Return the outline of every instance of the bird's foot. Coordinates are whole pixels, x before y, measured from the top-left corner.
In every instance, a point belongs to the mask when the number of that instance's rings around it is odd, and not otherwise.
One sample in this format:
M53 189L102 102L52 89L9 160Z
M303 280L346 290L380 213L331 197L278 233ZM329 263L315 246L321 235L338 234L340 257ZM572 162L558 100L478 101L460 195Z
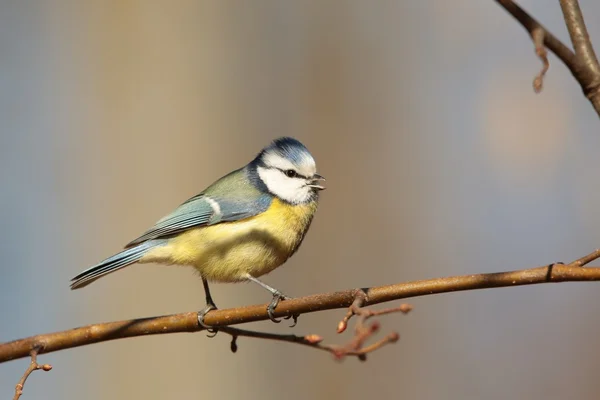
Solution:
M288 300L292 298L287 296L282 293L278 291L273 292L273 297L267 308L268 315L271 321L275 323L280 323L282 320L275 318L274 313L275 309L281 300ZM284 317L283 319L288 319L293 318L293 324L289 327L294 327L297 323L299 315L295 314Z
M205 329L206 329L209 334L210 335L206 335L211 338L215 336L218 332L218 328L212 327L204 323L204 319L207 313L208 313L213 310L217 309L216 305L208 303L205 307L205 308L198 312L198 324Z

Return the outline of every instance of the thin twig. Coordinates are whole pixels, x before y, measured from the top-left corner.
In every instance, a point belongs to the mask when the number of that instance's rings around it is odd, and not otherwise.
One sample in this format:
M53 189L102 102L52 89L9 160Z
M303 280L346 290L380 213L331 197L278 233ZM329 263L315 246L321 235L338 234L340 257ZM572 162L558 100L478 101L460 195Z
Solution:
M311 335L299 336L291 334L277 334L243 329L227 326L218 328L218 331L226 333L232 336L231 347L231 351L235 353L238 349L237 342L237 337L247 337L256 338L294 343L308 346L316 348L321 348L320 343L323 339L321 336L312 334Z
M37 355L41 348L42 347L36 347L30 351L31 362L29 366L17 384L15 388L15 394L12 400L18 400L21 396L23 392L24 386L27 379L31 374L33 372L37 370L50 371L52 368L52 366L48 364L41 365L37 363Z
M361 290L357 290L355 293L353 303L349 306L346 314L343 319L339 323L337 329L337 333L341 333L345 331L347 327L348 322L367 301L367 295L365 291Z
M576 51L574 52L558 39L547 29L512 0L494 0L517 20L527 31L536 45L536 53L544 63L544 68L534 82L534 89L541 88L541 79L547 69L546 63L540 54L538 41L543 37L543 44L561 60L567 67L580 85L585 96L589 99L598 115L600 116L600 69L587 34L582 15L576 0L561 0L566 23L571 34Z
M596 250L589 254L576 260L569 264L569 266L574 267L582 267L599 258L600 258L600 249L596 249Z
M320 335L312 334L303 336L299 336L291 334L278 334L242 329L228 326L219 328L219 332L227 333L233 337L230 346L232 352L236 352L238 349L237 341L238 337L248 337L272 340L298 344L325 351L331 353L336 359L340 360L347 356L355 356L364 361L366 354L374 351L389 343L394 343L399 339L399 335L393 332L369 346L362 346L367 339L378 331L378 324L372 324L376 327L367 335L363 334L359 336L355 336L348 344L342 345L330 345L322 344L323 339Z
M600 267L581 268L570 265L553 264L550 268L546 266L516 271L459 276L401 283L365 289L368 298L364 305L370 305L413 297L460 291L570 281L600 281ZM41 345L45 353L106 341L147 335L186 332L195 332L203 330L198 325L196 311L182 314L95 324L60 332L43 334L0 344L0 363L14 359L27 357L31 349ZM357 288L345 291L315 295L282 301L273 314L277 317L350 307L355 300ZM216 310L208 313L205 318L205 324L218 327L269 319L266 304L230 309ZM600 257L598 250L578 260L582 263L588 263Z
M369 318L376 316L386 315L393 313L402 313L406 314L412 310L412 305L404 303L397 307L390 308L379 310L374 310L363 308L362 307L357 309L354 305L351 306L348 313L343 320L339 322L337 330L338 333L342 333L347 327L347 323L351 316L358 315L363 315Z
M512 0L496 0L499 4L517 20L528 32L532 37L535 30L536 31L544 31L543 37L545 46L555 54L572 71L578 68L575 53L557 38L539 22L531 16L523 9Z
M365 361L367 353L373 352L386 344L393 343L399 340L400 336L397 332L391 332L383 338L376 342L368 346L364 346L366 341L379 331L380 326L377 321L367 325L367 320L375 316L401 312L405 314L412 310L412 306L408 304L403 304L397 307L380 310L374 310L368 309L362 306L368 301L368 295L361 290L356 292L354 300L343 319L338 325L337 332L340 333L346 330L347 324L350 318L355 315L359 317L355 327L355 335L353 339L345 345L339 346L329 346L335 357L340 360L347 356L352 355L357 356L360 360Z
M543 65L541 70L535 78L533 82L533 88L536 93L540 93L543 87L543 79L545 75L549 68L549 62L547 57L547 53L546 49L544 45L544 40L545 32L542 28L538 27L531 32L532 39L535 47L536 53L540 59L542 61Z

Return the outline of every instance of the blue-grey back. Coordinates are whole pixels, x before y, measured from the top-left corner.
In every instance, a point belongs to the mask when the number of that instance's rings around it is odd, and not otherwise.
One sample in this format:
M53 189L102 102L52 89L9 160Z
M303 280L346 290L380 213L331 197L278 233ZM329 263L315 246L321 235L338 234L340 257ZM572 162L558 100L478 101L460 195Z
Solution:
M271 203L273 197L257 187L251 178L252 171L246 166L225 176L215 182L202 192L186 201L171 213L161 219L150 229L138 238L128 243L127 248L152 239L168 237L192 228L220 223L240 220L257 215L265 211Z

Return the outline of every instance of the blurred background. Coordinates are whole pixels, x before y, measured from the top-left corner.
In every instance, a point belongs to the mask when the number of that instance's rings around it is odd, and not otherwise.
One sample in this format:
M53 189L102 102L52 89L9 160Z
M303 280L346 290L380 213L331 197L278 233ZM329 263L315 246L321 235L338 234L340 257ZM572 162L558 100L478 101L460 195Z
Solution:
M269 141L284 134L299 138L311 150L328 185L312 228L298 254L265 281L293 296L444 276L519 269L578 258L600 246L600 221L597 153L600 149L599 119L564 66L552 55L543 93L534 95L531 82L541 65L524 30L493 1L180 1L170 2L57 0L44 2L7 0L0 2L0 256L0 341L100 322L198 310L205 303L201 282L190 269L148 265L131 267L74 293L69 290L69 278L115 252L169 211L225 173L245 164ZM437 295L413 299L413 313L382 318L383 331L399 330L401 341L371 355L366 364L350 358L339 364L327 354L288 344L240 338L238 354L230 353L228 335L178 334L114 341L40 356L40 362L53 364L53 371L31 375L23 399L171 399L175 398L316 399L346 398L467 399L593 399L600 394L599 283L567 283ZM338 337L334 330L344 310L302 316L296 328L264 322L252 326L267 331L322 334L328 342L345 342L349 336ZM255 285L213 285L214 298L221 308L268 302L269 298ZM519 2L563 40L569 40L557 1L525 0ZM29 360L0 364L0 398L10 398ZM600 46L600 2L581 1L592 38Z

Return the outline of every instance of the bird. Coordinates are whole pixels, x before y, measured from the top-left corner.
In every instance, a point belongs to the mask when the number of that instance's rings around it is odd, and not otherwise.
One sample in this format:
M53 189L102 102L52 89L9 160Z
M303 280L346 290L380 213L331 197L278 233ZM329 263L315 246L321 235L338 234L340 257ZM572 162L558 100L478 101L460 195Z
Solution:
M280 137L262 149L255 158L246 165L220 178L197 195L190 198L140 236L127 244L122 251L81 272L71 280L70 289L82 288L102 277L133 264L157 263L161 264L191 266L198 272L202 280L206 298L206 305L198 314L198 321L201 326L209 328L204 322L205 314L217 308L210 293L209 282L254 282L271 293L272 299L267 308L269 319L278 322L273 313L280 300L289 299L283 293L258 279L282 265L297 251L309 229L318 206L319 192L325 189L323 185L325 178L317 173L315 160L307 148L299 140L289 137Z

